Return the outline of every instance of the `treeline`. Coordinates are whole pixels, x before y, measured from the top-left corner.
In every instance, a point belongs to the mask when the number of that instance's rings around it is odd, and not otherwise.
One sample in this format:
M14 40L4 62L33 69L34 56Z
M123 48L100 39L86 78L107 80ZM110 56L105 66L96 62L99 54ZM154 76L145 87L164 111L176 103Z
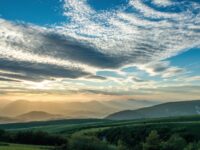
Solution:
M108 129L99 129L99 131L81 133L79 134L74 134L67 138L62 136L50 134L45 132L39 131L18 131L12 132L0 130L0 142L13 143L27 144L36 145L46 145L53 146L52 149L55 150L200 150L200 129L198 124L181 124L183 125L175 124L153 124L151 125L129 126L106 128Z
M1 142L6 142L4 143L3 144L4 147L6 143L29 144L32 145L39 145L54 146L50 149L53 150L115 150L107 143L101 141L101 140L94 136L81 136L83 135L77 136L73 136L69 138L65 138L61 136L57 135L53 135L46 132L38 131L33 131L29 130L25 131L21 131L11 132L3 130L0 130L0 149L1 147Z
M150 132L144 143L141 144L142 149L145 150L200 150L200 142L193 142L187 143L187 142L184 138L177 134L173 134L169 139L165 141L161 140L159 135L157 131L155 130L154 130Z
M166 126L158 125L143 125L145 126L141 126L121 127L111 128L98 132L97 135L101 140L107 142L116 146L118 150L200 150L200 134L198 125L185 125L187 126L181 125L183 126L177 125L178 126L172 125L164 125Z
M56 135L51 135L48 133L40 131L27 131L9 132L4 130L0 130L0 142L16 143L23 144L41 145L57 146L58 145L66 144L67 140L64 137Z

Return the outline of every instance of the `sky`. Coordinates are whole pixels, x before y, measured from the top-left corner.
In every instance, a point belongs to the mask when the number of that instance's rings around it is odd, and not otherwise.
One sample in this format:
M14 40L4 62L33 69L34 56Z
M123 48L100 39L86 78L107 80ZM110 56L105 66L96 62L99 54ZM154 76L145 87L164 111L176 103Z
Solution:
M20 100L18 99L57 101L61 100L68 101L111 100L139 99L144 100L156 100L160 102L179 100L189 100L200 99L200 0L103 0L33 0L29 1L25 0L0 0L0 99L9 100Z

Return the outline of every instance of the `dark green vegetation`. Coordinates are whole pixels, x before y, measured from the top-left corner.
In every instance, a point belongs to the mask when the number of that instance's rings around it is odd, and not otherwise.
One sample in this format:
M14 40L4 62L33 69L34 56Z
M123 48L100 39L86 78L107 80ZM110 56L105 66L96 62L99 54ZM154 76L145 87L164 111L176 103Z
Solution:
M141 149L148 150L182 150L192 145L196 145L200 146L199 144L200 138L200 123L180 123L182 124L167 123L163 124L161 123L159 124L151 124L135 126L118 127L114 128L107 129L98 133L98 137L103 140L103 139L110 143L123 147L125 147L125 149L136 150L143 150Z
M44 146L32 145L16 144L1 143L0 144L0 150L49 150L53 148L53 147L48 146Z
M173 102L165 103L157 105L150 107L145 107L140 109L132 110L128 110L122 111L112 114L107 117L108 119L117 120L126 120L135 119L154 118L168 117L179 116L187 116L196 115L200 114L200 100L193 100L195 101L191 101Z
M116 121L96 119L78 119L64 120L41 122L20 123L0 125L0 141L6 143L10 143L34 145L38 145L40 146L34 149L40 149L41 145L46 146L45 149L58 150L128 150L196 150L200 149L200 116L175 117L151 119L135 120ZM5 149L6 145L4 144L0 145L0 150ZM26 147L26 145L14 145L14 147ZM8 147L12 150L13 144L9 144L7 148L9 150ZM27 146L27 150L29 150L31 146Z
M2 130L0 130L0 141L4 142L15 143L29 144L38 145L51 145L55 146L56 145L60 145L65 144L66 140L65 138L57 135L52 135L46 132L38 131L34 131L28 130L16 132L9 132Z

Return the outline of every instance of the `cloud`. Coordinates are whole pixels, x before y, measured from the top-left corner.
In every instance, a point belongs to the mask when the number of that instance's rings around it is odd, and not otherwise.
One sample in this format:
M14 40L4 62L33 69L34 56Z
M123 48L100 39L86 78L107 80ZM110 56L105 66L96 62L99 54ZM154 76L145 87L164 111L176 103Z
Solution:
M161 95L165 96L163 98L169 101L169 100L173 100L168 98L171 97L170 94L176 94L180 96L181 96L182 93L182 97L183 99L185 95L187 98L191 96L191 98L193 93L194 95L192 96L198 96L199 98L199 94L200 86L185 85L181 85L161 86L158 85L157 87L153 88L144 87L139 89L136 89L132 88L126 89L124 88L120 90L116 88L112 88L96 89L83 89L77 92L86 93L98 94L107 95L125 96L133 96L140 95L145 97L145 95L149 95L148 99L152 98L151 97L151 95Z
M194 76L186 78L187 81L200 81L200 76Z
M137 77L132 77L132 80L135 82L147 82L147 81Z
M200 86L186 85L181 85L175 86L176 85L172 86L164 87L159 87L159 89L150 89L152 90L148 89L151 91L156 90L159 92L168 93L180 93L180 94L182 93L187 94L191 94L189 95L194 94L200 95L199 94Z
M185 70L181 68L176 67L172 67L168 69L162 74L162 75L163 78L167 78L179 75L185 72Z
M120 55L121 59L126 58L124 62L125 64L130 63L143 63L145 59L146 62L157 59L164 59L177 54L183 51L188 47L195 46L199 44L199 34L188 28L193 25L197 28L199 21L198 15L195 15L191 9L187 6L188 4L182 2L177 6L187 8L184 12L179 13L173 12L164 12L155 10L142 1L138 0L130 0L128 6L124 6L123 8L116 11L108 11L98 12L93 9L89 6L85 0L79 1L67 0L65 7L66 11L65 14L72 19L71 24L67 24L62 30L74 37L78 39L87 41L95 46L100 50L105 53L109 55L116 56ZM131 9L131 7L135 13L128 13L125 9ZM151 20L151 17L161 19L157 21ZM198 5L193 9L197 10L200 6ZM192 36L188 37L188 32ZM134 11L135 9L139 11Z
M165 1L161 0L153 0L153 3L160 6L164 6L164 7L172 5L172 1L170 0L163 0Z
M61 25L53 25L49 28L21 22L16 23L0 19L0 69L20 73L20 75L15 75L5 74L2 76L21 80L40 81L45 79L58 78L70 78L74 79L82 77L88 79L104 79L104 77L96 76L96 72L106 69L119 69L126 65L133 65L140 66L140 69L145 71L152 75L160 75L164 78L174 76L183 71L183 69L176 67L170 67L167 61L161 61L178 54L192 47L196 47L200 45L200 35L198 31L200 23L200 13L196 10L200 10L200 4L194 1L186 2L187 1L178 2L154 0L151 4L143 0L129 0L128 3L116 10L111 9L103 11L97 11L88 4L86 0L64 0L63 15L69 18L70 22L64 23ZM176 7L183 8L181 11L173 11ZM164 9L156 9L156 7L161 7ZM170 7L167 11L163 8Z
M106 80L107 78L102 76L94 75L89 75L91 76L87 76L86 79L93 79L102 80Z
M150 75L152 76L156 76L158 75L164 78L167 78L175 76L185 72L185 70L181 68L177 67L172 67L170 66L170 62L168 61L161 61L157 62L153 62L148 64L142 65L138 65L137 67L141 70L145 71L146 72Z
M0 81L15 82L20 82L17 80L9 79L9 78L0 77ZM1 77L1 73L0 75Z
M68 68L62 67L55 65L49 64L37 63L22 61L13 60L13 61L10 60L0 59L0 69L12 72L21 73L19 74L1 73L0 72L0 76L11 77L9 78L24 80L36 81L40 81L45 79L62 78L73 78L73 79L85 76L91 75L90 73L82 71L77 68Z

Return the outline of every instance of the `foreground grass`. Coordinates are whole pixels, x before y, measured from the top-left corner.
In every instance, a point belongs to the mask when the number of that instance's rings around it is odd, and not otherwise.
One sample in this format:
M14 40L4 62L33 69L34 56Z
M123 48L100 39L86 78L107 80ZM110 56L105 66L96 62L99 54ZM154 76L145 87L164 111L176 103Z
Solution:
M49 150L53 147L45 146L40 146L30 145L16 144L4 143L0 143L0 150Z

